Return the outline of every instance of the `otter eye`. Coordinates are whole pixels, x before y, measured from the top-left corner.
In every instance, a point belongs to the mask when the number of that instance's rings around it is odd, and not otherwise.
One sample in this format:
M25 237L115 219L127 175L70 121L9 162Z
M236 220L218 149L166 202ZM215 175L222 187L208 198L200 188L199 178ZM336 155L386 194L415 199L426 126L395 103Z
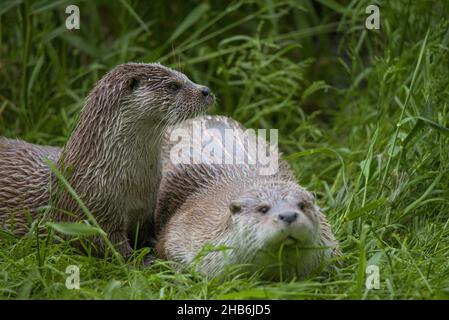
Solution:
M132 91L133 90L139 85L139 80L135 78L132 78L129 83L129 87Z
M168 88L173 91L177 91L181 89L181 84L177 82L172 82L168 84Z
M232 214L235 214L241 211L241 206L239 204L235 203L231 203L229 207L230 210Z
M298 207L300 210L304 210L306 206L304 202L300 202L298 203Z
M258 206L257 211L258 211L264 214L268 212L270 209L270 207L266 205L264 205L259 207Z

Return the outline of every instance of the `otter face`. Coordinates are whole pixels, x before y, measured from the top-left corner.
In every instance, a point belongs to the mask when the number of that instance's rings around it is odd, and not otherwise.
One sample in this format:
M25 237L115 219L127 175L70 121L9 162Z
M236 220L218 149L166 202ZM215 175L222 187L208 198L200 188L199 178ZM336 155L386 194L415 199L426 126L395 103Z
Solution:
M182 73L159 64L149 64L129 63L121 66L125 73L127 90L128 89L127 93L123 98L122 112L135 118L151 120L171 125L197 115L204 111L214 103L215 99L209 88L195 83L188 79L188 77Z
M230 210L237 225L247 226L240 231L252 234L251 239L255 242L253 247L264 250L270 250L278 248L282 245L289 247L308 247L312 246L318 242L319 234L319 210L311 193L301 188L297 184L286 182L280 182L278 183L271 183L263 186L248 190L236 200L231 202L230 206Z

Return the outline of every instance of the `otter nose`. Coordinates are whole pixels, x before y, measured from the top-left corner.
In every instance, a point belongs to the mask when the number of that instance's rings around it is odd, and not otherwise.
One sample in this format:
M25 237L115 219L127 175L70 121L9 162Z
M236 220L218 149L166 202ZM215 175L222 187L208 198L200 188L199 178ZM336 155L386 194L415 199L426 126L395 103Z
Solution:
M278 215L280 220L286 222L284 223L290 224L296 220L298 216L298 213L296 212L283 212Z
M211 95L211 90L207 87L202 87L201 92L203 95L203 96L207 97Z

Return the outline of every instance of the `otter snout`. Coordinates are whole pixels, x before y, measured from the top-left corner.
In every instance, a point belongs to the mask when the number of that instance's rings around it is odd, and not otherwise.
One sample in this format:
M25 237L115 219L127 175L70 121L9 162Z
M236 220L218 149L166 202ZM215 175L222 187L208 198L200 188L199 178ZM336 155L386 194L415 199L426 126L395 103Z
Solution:
M278 219L283 222L289 225L298 219L299 212L295 211L286 211L278 214Z
M202 96L209 97L207 96L211 95L211 91L208 87L204 87L201 89L201 93L204 95Z
M200 86L199 89L200 93L205 101L205 104L208 106L212 105L214 103L215 99L214 95L213 95L211 90L208 87L204 86Z
M313 239L316 232L316 221L311 217L311 213L304 212L311 208L302 210L300 208L296 208L291 204L282 204L274 207L272 212L273 222L274 241L281 241L288 240L287 244L296 244L297 242L303 244L310 243Z

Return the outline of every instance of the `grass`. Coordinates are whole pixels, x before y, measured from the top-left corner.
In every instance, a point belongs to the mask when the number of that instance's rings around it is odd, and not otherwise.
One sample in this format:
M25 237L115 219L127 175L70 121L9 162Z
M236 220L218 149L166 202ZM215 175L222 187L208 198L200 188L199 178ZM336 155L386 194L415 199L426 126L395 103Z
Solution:
M173 299L259 298L368 299L433 299L449 297L449 76L449 23L446 16L449 6L448 1L285 1L181 2L95 1L78 1L81 14L81 29L69 31L64 28L66 1L32 1L10 0L0 4L0 135L20 138L39 144L63 145L75 123L84 98L102 74L117 64L127 61L158 61L183 70L195 81L210 86L219 98L213 113L229 115L252 128L279 128L279 146L295 170L300 183L315 192L339 239L344 255L344 265L302 281L264 282L254 276L243 275L238 268L230 270L224 279L206 279L192 270L175 273L168 262L158 260L152 268L142 269L135 260L121 265L113 259L99 259L77 254L67 241L54 243L55 232L49 228L47 238L38 238L34 232L19 238L0 232L0 297L7 299ZM374 3L380 7L381 30L365 29L365 7ZM66 290L66 266L80 265L81 290ZM365 289L365 267L374 264L380 269L380 290Z

